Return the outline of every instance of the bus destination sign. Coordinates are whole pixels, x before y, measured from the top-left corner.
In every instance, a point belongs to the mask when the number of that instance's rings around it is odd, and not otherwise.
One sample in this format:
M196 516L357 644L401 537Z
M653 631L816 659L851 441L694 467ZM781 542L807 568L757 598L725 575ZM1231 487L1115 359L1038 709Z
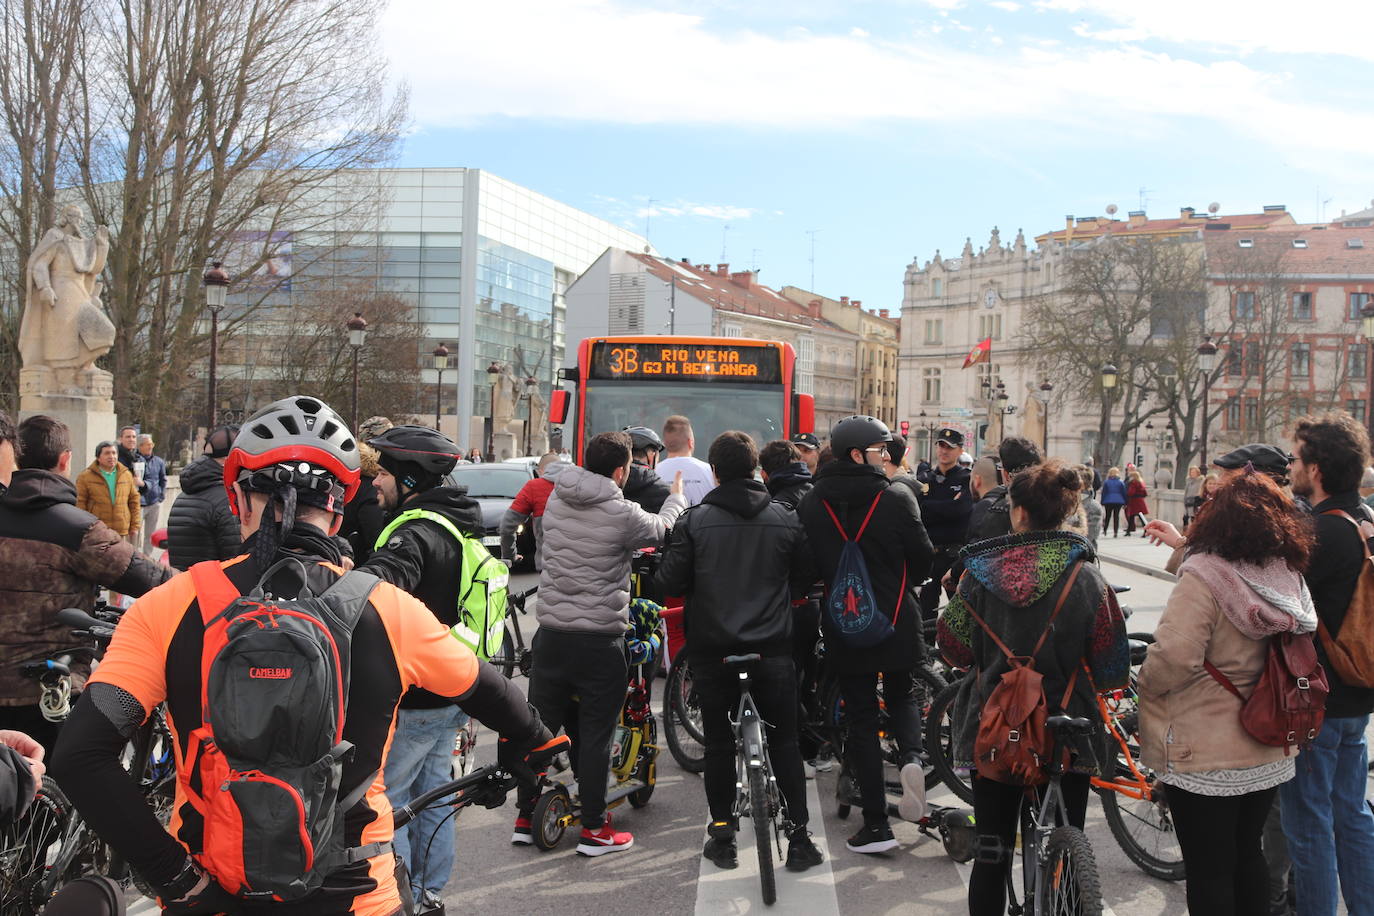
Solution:
M589 372L589 379L679 380L781 384L782 376L780 351L778 347L749 345L697 345L629 344L621 342L598 342L593 344Z

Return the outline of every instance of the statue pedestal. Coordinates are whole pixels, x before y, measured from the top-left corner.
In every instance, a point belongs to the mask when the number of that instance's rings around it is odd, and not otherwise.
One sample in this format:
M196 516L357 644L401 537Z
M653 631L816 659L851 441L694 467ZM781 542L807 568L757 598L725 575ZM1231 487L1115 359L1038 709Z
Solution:
M119 429L112 398L112 374L99 369L66 370L38 367L22 369L20 375L20 421L34 415L47 415L64 423L69 429L73 456L71 464L73 477L85 468L94 458L96 446L102 441L114 440Z
M493 434L493 453L496 461L502 461L509 458L516 457L521 454L517 449L517 437L509 431L498 431Z

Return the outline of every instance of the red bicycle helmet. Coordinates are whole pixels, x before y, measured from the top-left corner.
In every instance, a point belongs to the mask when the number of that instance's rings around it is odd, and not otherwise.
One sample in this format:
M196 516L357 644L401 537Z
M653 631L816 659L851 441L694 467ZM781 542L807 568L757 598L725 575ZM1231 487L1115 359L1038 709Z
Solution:
M224 479L232 511L238 512L233 487L244 471L252 472L273 466L300 462L310 466L308 471L321 471L333 478L344 488L344 504L352 499L360 486L360 458L357 444L343 419L330 407L317 399L305 396L293 396L276 401L259 410L243 424L228 455L224 468Z

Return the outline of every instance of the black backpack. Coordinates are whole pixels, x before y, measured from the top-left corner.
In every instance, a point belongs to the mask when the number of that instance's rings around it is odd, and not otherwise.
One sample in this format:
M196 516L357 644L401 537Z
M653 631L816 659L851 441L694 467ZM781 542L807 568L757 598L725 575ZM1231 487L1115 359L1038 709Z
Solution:
M881 490L874 498L855 536L851 539L828 502L821 502L844 541L832 583L823 605L825 618L843 643L856 649L871 648L887 640L895 632L893 627L906 586L905 563L901 587L898 591L898 606L890 620L879 607L859 542L882 496Z

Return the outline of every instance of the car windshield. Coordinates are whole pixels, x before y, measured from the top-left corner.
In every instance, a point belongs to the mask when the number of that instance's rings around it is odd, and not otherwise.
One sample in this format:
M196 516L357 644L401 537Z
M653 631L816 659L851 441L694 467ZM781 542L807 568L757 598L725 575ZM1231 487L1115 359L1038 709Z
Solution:
M530 479L530 474L523 468L509 466L505 467L476 465L455 468L448 476L451 485L468 487L468 496L476 498L514 498L520 489Z
M708 388L699 384L605 382L589 386L587 401L588 409L584 429L588 439L597 433L622 429L628 426L645 426L660 431L668 416L683 415L690 419L695 437L695 456L704 460L711 444L719 434L728 430L740 430L752 436L759 447L782 436L783 393L781 386L767 387L713 383Z

